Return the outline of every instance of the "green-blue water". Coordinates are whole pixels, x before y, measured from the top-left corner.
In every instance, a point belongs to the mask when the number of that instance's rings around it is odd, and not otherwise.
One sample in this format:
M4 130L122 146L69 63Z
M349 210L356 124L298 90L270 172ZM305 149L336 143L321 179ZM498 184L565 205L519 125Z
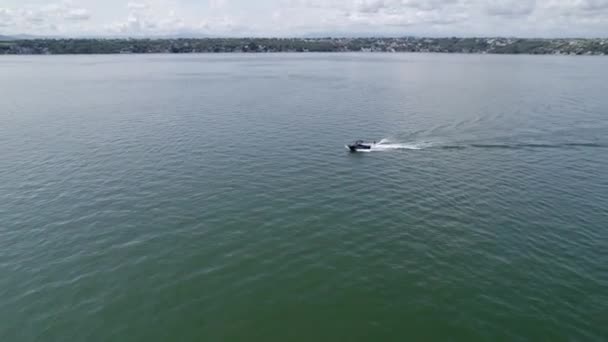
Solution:
M608 67L607 58L400 54L278 54L248 55L0 57L0 341L361 341L486 340L605 341L608 337ZM384 141L381 147L370 153L349 153L343 145L358 138Z

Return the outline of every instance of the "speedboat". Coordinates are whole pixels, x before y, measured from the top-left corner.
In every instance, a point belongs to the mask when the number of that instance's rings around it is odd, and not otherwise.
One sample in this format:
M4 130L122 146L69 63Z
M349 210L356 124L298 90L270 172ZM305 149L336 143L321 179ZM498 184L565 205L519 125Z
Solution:
M346 146L351 152L364 151L369 151L375 143L369 143L365 142L362 140L358 140L353 143Z

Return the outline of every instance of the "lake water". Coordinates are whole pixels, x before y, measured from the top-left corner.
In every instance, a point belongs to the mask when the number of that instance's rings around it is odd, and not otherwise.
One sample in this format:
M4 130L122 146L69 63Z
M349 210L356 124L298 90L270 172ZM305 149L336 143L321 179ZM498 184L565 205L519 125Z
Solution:
M588 57L403 54L230 54L226 55L26 56L0 58L0 341L353 341L494 340L599 341L608 339L608 58ZM349 153L343 145L358 138L382 141L371 153Z

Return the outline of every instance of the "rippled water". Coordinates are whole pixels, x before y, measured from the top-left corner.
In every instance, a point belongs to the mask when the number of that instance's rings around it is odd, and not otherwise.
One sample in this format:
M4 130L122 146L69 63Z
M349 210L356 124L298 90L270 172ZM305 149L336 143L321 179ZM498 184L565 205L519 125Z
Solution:
M277 54L251 55L0 57L0 341L205 341L548 340L605 340L608 335L608 68L607 58L399 54ZM359 138L383 141L372 153L349 153L343 145Z

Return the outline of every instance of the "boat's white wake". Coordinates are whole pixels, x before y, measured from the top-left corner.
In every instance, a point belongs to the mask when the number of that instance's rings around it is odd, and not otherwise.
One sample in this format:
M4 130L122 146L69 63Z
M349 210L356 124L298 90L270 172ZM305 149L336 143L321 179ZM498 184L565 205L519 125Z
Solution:
M372 146L370 152L377 151L397 150L400 149L415 150L419 150L424 148L429 145L426 143L396 143L386 138L381 140L377 143Z
M429 141L431 140L409 142L405 143L393 141L389 138L385 138L377 142L371 144L371 149L358 149L357 152L373 152L397 150L420 150L429 148L442 149L446 150L451 149L458 150L470 148L497 149L522 149L559 148L608 148L608 144L604 144L595 142L569 142L547 143L543 142L539 143L533 142L497 142L499 143L487 142L480 143L472 142L456 142L452 143L439 140Z

